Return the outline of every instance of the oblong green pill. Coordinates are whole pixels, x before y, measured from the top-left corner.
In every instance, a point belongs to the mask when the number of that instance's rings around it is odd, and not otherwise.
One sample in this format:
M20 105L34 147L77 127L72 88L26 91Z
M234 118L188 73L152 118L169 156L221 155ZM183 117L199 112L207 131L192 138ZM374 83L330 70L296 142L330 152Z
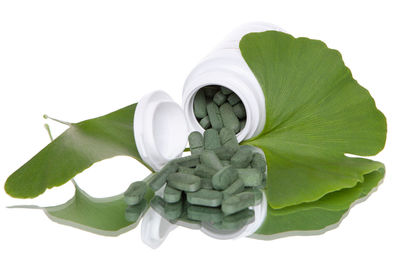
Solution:
M231 129L236 133L238 133L240 129L240 123L238 118L235 114L232 107L229 103L223 103L220 108L220 112L223 124L225 128L227 128Z
M235 105L240 102L241 102L241 99L234 93L232 93L232 94L228 96L227 100L231 106Z
M204 141L203 136L200 132L196 131L194 131L189 134L188 140L192 156L193 155L198 154L202 152L204 149Z
M200 155L200 162L205 165L218 171L219 170L223 168L223 166L220 160L215 152L211 150L204 150Z
M235 167L236 168L245 168L249 165L252 160L253 156L253 154L248 148L244 147L239 147L238 151L232 156L231 161L231 165Z
M214 175L212 177L212 182L214 189L219 190L224 190L229 186L238 178L238 174L236 170L231 166L226 166L220 170Z
M219 88L217 86L213 85L208 85L210 86L203 87L202 90L204 90L205 96L209 98L213 98L214 95L218 92Z
M196 94L196 95L193 102L194 113L196 117L196 118L201 119L207 116L207 109L206 98L203 90L199 90Z
M199 154L195 154L193 155L187 156L179 158L177 158L171 161L179 165L179 166L188 167L193 167L197 166L200 162L200 159Z
M265 157L262 154L258 153L254 153L251 163L251 167L254 168L260 169L262 173L266 171L266 165L267 165Z
M127 205L135 205L139 203L143 198L147 190L147 185L145 182L141 181L137 181L133 183L132 183L125 192L124 195L124 199Z
M225 216L222 222L222 228L228 230L237 230L247 225L248 224L253 222L255 218L255 214L253 210L247 209L245 209L241 211L231 215Z
M223 197L224 199L228 198L233 195L241 192L244 191L245 187L243 182L242 179L236 179L233 183L222 192L223 193Z
M254 206L260 204L262 200L262 196L263 194L261 190L256 188L247 188L243 191L246 192L250 192L254 194ZM239 178L238 180L240 180Z
M203 178L212 178L215 173L217 173L217 170L210 168L203 164L200 164L196 166L195 171L195 175L196 175Z
M203 118L199 121L199 125L200 124L202 128L207 129L211 127L210 119L209 118L207 114L207 116Z
M180 200L181 200L182 191L178 190L167 185L164 190L164 198L165 202L170 203L174 203L179 201Z
M171 173L167 178L167 184L172 187L179 190L189 192L193 192L199 190L201 186L201 178L197 176L189 174L177 173Z
M239 146L224 145L224 146L218 148L214 150L214 151L219 159L224 160L228 160L230 165L230 160L232 157L236 152L239 147Z
M219 106L220 106L224 103L226 102L227 98L227 96L225 95L220 91L216 93L213 98L213 102L217 104Z
M156 191L160 189L166 182L167 178L168 175L177 171L178 169L178 165L173 162L170 162L164 166L159 172L155 173L154 174L149 183L150 188L154 191Z
M237 118L240 119L244 119L246 116L246 112L244 104L241 102L237 103L236 105L232 106L233 111Z
M263 174L260 169L250 168L238 168L237 171L239 179L241 179L246 187L257 187L262 185L263 177L264 177Z
M233 92L231 90L223 86L219 87L221 88L221 92L225 95L229 95Z
M220 141L222 145L227 145L225 144L234 145L239 145L237 140L235 132L231 129L225 127L220 130L219 135Z
M214 102L211 102L207 104L207 113L209 117L212 128L219 130L223 127L223 123L219 108L218 107Z
M221 147L221 143L218 132L217 130L212 128L213 129L209 129L205 130L204 135L204 148L207 150L213 150L218 148Z
M160 196L157 195L153 197L150 202L150 206L158 213L162 216L164 216L164 208L166 203L165 202Z
M192 220L204 222L213 223L221 222L223 219L223 214L221 210L221 209L213 207L207 207L190 205L187 208L187 217Z
M131 205L126 208L125 213L125 217L129 222L133 222L137 221L142 214L146 206L147 202L144 198L140 202L135 205Z
M236 194L228 198L223 200L222 203L221 208L224 214L227 215L232 214L247 208L254 205L255 201L255 196L253 192L242 192L238 194Z
M201 178L201 188L206 189L213 189L212 182L211 178Z
M222 199L222 193L218 191L214 190L206 189L201 189L195 192L190 192L186 194L187 198L187 200L190 204L197 205L212 207L216 207L221 205Z
M177 219L181 216L183 208L182 200L174 203L165 203L164 210L164 217L168 220L173 221Z
M196 169L187 167L181 166L179 166L178 171L180 173L193 174L194 176L195 172L195 170Z

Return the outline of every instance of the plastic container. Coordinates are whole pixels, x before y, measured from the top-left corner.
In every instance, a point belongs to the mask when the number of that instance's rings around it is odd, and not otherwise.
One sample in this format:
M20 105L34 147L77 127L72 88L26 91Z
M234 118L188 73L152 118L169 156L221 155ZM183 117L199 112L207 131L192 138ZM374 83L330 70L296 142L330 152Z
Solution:
M135 110L134 123L134 136L138 151L142 159L156 171L162 168L166 163L182 154L187 142L188 134L193 131L204 132L194 115L193 108L193 101L197 91L208 85L219 85L229 88L240 97L245 107L247 118L245 126L237 135L239 142L254 137L261 132L265 124L266 115L265 102L263 92L258 82L241 55L239 48L240 39L247 33L271 30L284 31L276 26L264 23L254 23L240 26L234 31L206 57L196 66L186 79L183 90L183 108L171 99L169 95L162 91L156 91L148 94L139 101ZM164 241L169 232L176 228L177 224L171 224L150 208L144 217L142 223L142 241L155 249ZM265 219L267 204L265 195L261 204L254 208L256 220L239 231L231 233L218 233L210 229L205 225L200 226L192 225L184 225L199 229L211 237L223 239L237 238L253 234ZM155 194L161 194L162 188Z

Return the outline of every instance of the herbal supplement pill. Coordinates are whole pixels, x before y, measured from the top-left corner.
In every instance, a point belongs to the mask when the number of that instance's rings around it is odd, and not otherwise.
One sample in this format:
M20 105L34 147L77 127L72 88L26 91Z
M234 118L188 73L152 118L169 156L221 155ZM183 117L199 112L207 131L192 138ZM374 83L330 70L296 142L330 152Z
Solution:
M246 112L244 104L241 102L237 103L236 105L232 106L233 111L237 118L240 119L244 119L246 116Z
M135 205L128 206L125 211L125 217L129 222L133 222L137 221L143 212L146 206L147 202L144 198L140 202Z
M175 203L165 203L164 210L164 217L168 220L172 220L172 221L177 219L181 216L183 207L182 201L179 201Z
M186 194L187 198L187 200L190 204L197 205L205 206L214 207L220 206L222 201L222 193L218 191L214 190L206 189L201 189L195 192L190 192Z
M189 192L193 192L198 190L199 188L200 190L201 182L201 178L197 176L189 174L177 173L173 173L167 176L167 184L172 187L176 189Z
M266 160L264 156L262 154L258 153L254 153L253 156L251 163L251 167L254 168L260 169L262 173L266 171Z
M205 96L204 91L201 90L197 92L193 102L194 113L196 117L196 118L200 119L204 118L207 114L206 106L207 108L206 100Z
M212 178L215 173L217 173L217 170L210 168L203 164L200 164L196 166L195 171L195 175L196 175L203 178Z
M223 168L223 166L220 160L214 151L210 150L204 150L200 155L200 162L205 165L218 171L219 170Z
M218 148L214 150L213 150L216 154L219 159L224 160L230 160L231 158L236 152L239 146L233 146L225 145L223 146ZM230 165L230 162L229 163Z
M228 198L223 200L222 203L221 208L224 214L227 215L232 214L247 208L254 205L255 200L255 196L254 193L250 192L242 192L238 194L236 194Z
M231 90L223 86L219 87L221 88L221 92L225 95L229 95L233 92Z
M243 182L246 188L247 187L256 187L261 185L262 183L263 177L262 173L263 174L260 169L251 168L247 168L243 169L244 168L240 169L237 169L237 172L239 177Z
M204 133L204 148L207 150L213 150L219 148L217 147L221 147L221 144L218 132L216 129L207 129Z
M156 191L160 189L166 182L167 178L168 175L177 171L178 170L178 166L177 164L173 162L170 162L164 166L159 172L155 173L152 179L149 184L150 188L154 191Z
M209 98L213 98L213 97L218 90L219 89L215 86L211 85L207 86L202 88L204 89L201 90L204 90L205 96Z
M202 118L199 123L200 124L202 128L207 129L211 127L211 124L208 116L207 116L203 118Z
M212 178L212 182L214 189L219 190L224 190L229 186L238 178L238 174L236 170L231 166L226 166L217 172Z
M196 155L192 155L179 158L174 159L172 162L174 162L180 166L188 167L190 167L188 168L197 166L200 162L199 154L194 154Z
M178 171L179 173L194 174L195 174L195 169L193 168L185 167L183 166L179 166Z
M254 211L249 209L245 209L241 211L231 215L225 216L222 222L222 228L228 230L238 230L245 226L254 221L255 217Z
M232 106L237 104L238 103L242 101L240 99L236 94L232 93L233 94L229 95L227 99L230 105L232 105Z
M206 222L210 223L214 223L221 222L223 219L223 214L220 208L207 207L190 205L187 208L187 214L188 218L192 220Z
M204 147L204 142L203 135L200 133L196 131L190 133L188 138L189 142L190 149L192 152L193 155L193 151L192 150L196 148L200 148L202 151Z
M237 152L232 156L231 161L231 165L235 167L236 168L246 168L250 163L253 157L253 155L251 151L243 146L241 146Z
M232 106L228 103L223 103L220 108L220 112L224 127L227 128L232 129L235 133L239 132L240 128L240 125L238 117L234 114Z
M240 120L240 130L243 130L246 124L246 119L242 119L244 120Z
M254 194L254 206L259 204L261 203L263 194L261 190L256 188L247 188L243 191L246 192L250 192ZM240 180L239 178L238 180Z
M201 178L201 188L206 189L213 189L212 182L211 178Z
M124 199L127 205L135 205L139 203L143 198L147 190L147 186L145 182L141 181L137 181L137 182L132 183L125 192L124 195Z
M166 203L165 202L160 196L157 195L153 197L150 202L150 206L158 213L162 216L164 216L164 208Z
M222 145L233 142L233 143L238 145L238 144L235 132L231 129L225 127L220 130L219 135L220 141Z
M222 192L223 194L223 198L225 199L235 194L242 192L244 189L244 184L242 180L243 179L236 179L233 183Z
M164 190L164 200L168 203L173 203L178 202L181 198L182 193L181 191L171 187L167 185Z
M225 95L220 91L216 93L213 98L213 102L217 104L219 106L221 106L224 102L225 104L225 102L227 98L227 96Z
M219 108L218 107L214 102L211 102L207 104L207 113L209 117L212 128L219 130L223 127L223 123Z

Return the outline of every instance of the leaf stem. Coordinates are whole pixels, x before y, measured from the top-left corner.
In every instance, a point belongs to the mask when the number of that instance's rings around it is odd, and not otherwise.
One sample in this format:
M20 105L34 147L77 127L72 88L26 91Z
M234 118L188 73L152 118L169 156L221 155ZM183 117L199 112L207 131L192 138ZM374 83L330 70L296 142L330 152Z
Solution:
M72 123L56 119L51 117L46 114L44 114L43 117L45 119L49 119L60 123L63 124L70 126L72 125Z
M47 124L48 123L44 124L44 126L48 134L51 141L53 141L54 140L52 135L51 132L49 125Z

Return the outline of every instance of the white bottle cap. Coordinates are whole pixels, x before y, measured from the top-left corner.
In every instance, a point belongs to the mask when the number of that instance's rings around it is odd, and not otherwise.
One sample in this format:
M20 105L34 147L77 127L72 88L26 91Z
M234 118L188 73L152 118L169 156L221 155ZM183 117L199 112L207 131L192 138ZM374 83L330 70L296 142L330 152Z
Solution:
M185 148L188 138L188 129L182 109L180 105L173 101L169 95L162 91L155 91L146 95L138 102L135 113L133 125L135 142L139 153L143 161L150 165L155 171L159 170L169 161L180 156Z

